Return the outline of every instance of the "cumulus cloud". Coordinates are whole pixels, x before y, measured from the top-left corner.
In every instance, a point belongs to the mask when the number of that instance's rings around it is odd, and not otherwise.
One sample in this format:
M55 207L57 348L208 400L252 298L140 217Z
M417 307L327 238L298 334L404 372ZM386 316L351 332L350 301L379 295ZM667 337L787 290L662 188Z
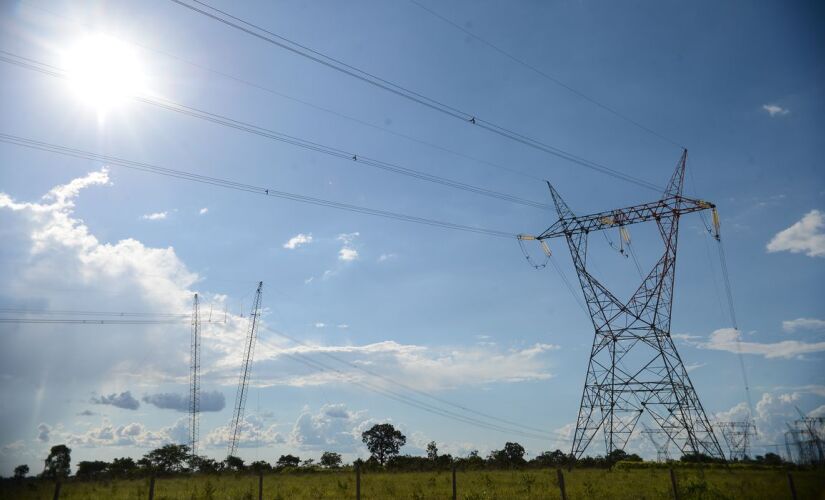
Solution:
M384 262L395 259L398 255L394 253L384 253L384 254L379 255L378 262Z
M95 404L105 405L109 405L124 409L137 410L140 405L139 401L132 396L130 391L126 391L118 394L114 393L92 398L91 402Z
M818 210L812 210L803 216L801 220L776 234L766 246L768 253L787 251L793 253L804 253L810 257L825 257L825 221L825 214Z
M162 220L166 219L168 215L168 211L165 211L161 212L157 212L153 213L145 214L141 216L141 219L154 221L155 220Z
M359 256L358 252L354 247L354 241L361 234L358 232L351 233L346 233L340 234L337 238L338 241L342 242L342 246L339 250L338 255L339 260L347 262L357 260Z
M786 115L790 112L789 110L780 106L773 104L764 104L761 108L765 111L772 117Z
M66 433L63 437L69 446L77 446L91 448L113 446L119 446L145 448L153 448L172 443L182 444L188 441L188 421L185 417L176 421L173 425L162 428L156 431L149 430L142 423L136 422L119 425L115 425L105 418L100 426L93 427L82 433Z
M188 412L190 401L188 394L172 393L157 393L146 395L142 398L143 402L153 405L161 409L170 409L182 412ZM201 391L200 396L200 412L217 412L222 410L225 406L225 397L223 393L218 391Z
M208 213L209 209L206 207L199 209L199 215L205 215Z
M366 411L351 411L343 404L326 404L313 414L308 407L304 409L297 419L289 436L289 443L298 448L308 450L326 450L347 453L357 451L362 446L360 434L375 422L366 417Z
M187 312L191 307L193 287L200 278L179 259L173 248L152 248L130 237L112 243L100 241L82 221L74 216L75 203L83 189L110 184L108 170L101 169L52 189L36 202L20 202L0 192L0 225L4 230L3 249L15 255L15 260L0 259L0 295L44 309L88 309L90 304L106 304L106 309L154 312ZM135 382L145 384L178 381L189 372L179 360L189 352L189 333L186 325L128 325L117 329L123 334L89 336L84 328L44 325L33 328L24 325L9 328L4 334L4 348L0 350L0 387L27 387L33 395L37 388L32 381L40 379L41 374L54 372L49 367L58 366L73 377L51 377L48 381L50 391L67 384L87 383L92 388L102 382L121 386ZM227 367L240 362L242 347L234 340L246 329L246 321L230 313L226 322L204 324L202 333L205 341L203 350L204 366ZM219 305L226 297L200 292L203 299Z
M301 246L309 244L314 240L311 234L298 233L299 234L291 238L285 243L281 246L286 249L295 249Z
M246 448L262 446L268 446L285 443L286 441L285 437L277 431L277 424L267 424L267 419L260 415L253 414L245 417L239 424L239 431L237 437L237 445L241 448ZM217 427L210 431L206 437L204 442L207 447L218 448L223 448L227 447L232 434L232 430L229 424Z
M825 330L825 320L810 318L799 318L792 320L787 320L782 322L782 330L788 333L793 333L800 330L809 330L818 331Z
M789 340L772 343L762 343L742 341L741 333L737 330L732 328L724 328L712 332L707 341L697 343L698 347L708 349L738 353L762 355L766 358L793 358L804 354L825 351L825 342L811 343L793 340Z
M752 443L775 443L784 442L784 433L787 429L787 423L799 418L797 408L803 396L798 392L764 392L755 406L753 414L751 414L746 403L741 402L726 410L715 413L712 419L718 422L739 421L744 421L751 417L755 425L757 435L752 439ZM764 451L775 451L770 448ZM757 449L759 444L754 444L754 445ZM760 450L760 454L765 452Z

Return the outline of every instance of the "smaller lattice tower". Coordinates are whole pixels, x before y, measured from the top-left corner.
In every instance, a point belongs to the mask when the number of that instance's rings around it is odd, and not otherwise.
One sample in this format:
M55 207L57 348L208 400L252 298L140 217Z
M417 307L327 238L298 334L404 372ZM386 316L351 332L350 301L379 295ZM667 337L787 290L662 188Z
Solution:
M750 445L750 440L755 434L755 426L750 420L738 421L718 422L717 426L721 431L724 440L729 450L729 460L744 460L749 457Z
M199 301L198 293L194 293L193 304L191 319L190 373L189 411L190 415L189 444L192 458L197 457L197 450L199 434L200 390L200 343L201 345L200 332Z
M247 334L245 344L244 353L235 400L233 416L230 426L230 436L228 450L228 456L235 456L237 448L241 425L242 425L251 366L254 355L254 351L256 340L256 331L260 316L262 289L263 283L259 281L250 314Z

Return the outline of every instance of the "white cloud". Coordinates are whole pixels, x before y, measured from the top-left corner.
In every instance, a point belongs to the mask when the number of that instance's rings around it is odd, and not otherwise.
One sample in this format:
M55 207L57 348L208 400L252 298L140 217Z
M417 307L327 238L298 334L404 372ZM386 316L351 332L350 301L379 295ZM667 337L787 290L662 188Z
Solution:
M326 326L326 324L322 322L316 322L314 326L317 328L325 328Z
M299 234L291 238L285 243L283 244L283 248L292 250L304 245L310 244L314 240L311 234L298 233Z
M133 397L129 390L118 394L114 393L97 397L93 397L91 400L92 403L102 405L109 405L124 409L137 410L140 405L139 401Z
M162 220L166 219L168 215L168 211L164 211L162 212L158 212L147 214L142 215L140 219L149 220Z
M762 343L742 341L741 333L734 328L724 328L712 332L707 342L700 342L696 345L701 348L737 353L762 355L766 358L792 358L804 354L825 351L825 342L810 343L793 340L789 340L772 343Z
M798 318L793 320L787 320L782 322L782 330L788 333L792 333L801 330L813 330L817 331L821 330L825 330L825 320L810 318Z
M341 248L339 251L339 257L338 255L339 260L346 261L353 261L357 259L359 255L357 250L350 248Z
M784 432L788 429L786 424L800 417L796 409L803 396L797 392L764 392L756 404L752 415L750 415L755 425L756 436L751 441L755 454L762 454L767 451L777 452L774 448L760 449L759 443L779 443L784 442ZM712 419L718 422L743 421L748 419L750 412L746 403L742 402L735 405L728 410L715 413Z
M335 326L340 329L348 329L349 327L349 325L347 324L339 324Z
M559 348L555 345L538 343L522 349L503 349L490 345L481 346L476 345L466 348L434 348L417 345L401 344L392 340L358 346L348 345L339 346L307 345L286 348L280 347L263 347L267 352L261 356L256 372L261 384L301 386L351 382L365 380L376 383L376 379L360 371L350 371L344 374L329 371L297 376L281 373L276 362L286 355L297 355L329 363L328 353L355 365L369 365L371 371L389 376L423 390L435 390L465 386L543 380L551 378L544 355Z
M776 234L767 245L767 250L771 253L783 251L788 251L792 253L799 253L803 252L810 257L825 257L825 233L823 229L825 225L825 214L818 210L812 210L803 216L801 220Z
M774 104L766 104L761 107L765 111L772 117L779 115L779 116L786 115L791 111L787 109Z
M190 399L188 394L170 393L158 393L146 395L142 398L143 402L153 405L161 409L171 409L181 412L185 412L189 411ZM203 412L214 412L221 411L225 406L225 398L223 393L219 391L200 391L199 409Z
M205 215L208 213L209 209L206 207L199 209L199 215Z
M360 451L361 443L360 434L374 422L367 418L365 410L356 412L348 410L344 404L325 404L317 413L313 413L306 407L296 421L290 434L289 443L298 448L308 450L324 450L340 452L350 452Z
M82 189L109 184L108 170L102 169L54 188L36 202L19 202L0 192L0 225L4 230L3 246L21 257L13 262L0 261L0 296L13 297L21 303L37 304L42 309L89 310L89 304L105 304L105 310L157 312L186 312L190 309L194 285L200 280L178 257L173 248L154 248L130 238L111 243L100 241L81 220L74 217L75 202ZM88 335L88 329L61 325L15 326L4 332L3 347L0 351L0 391L13 387L30 389L33 401L38 390L60 391L69 386L102 387L106 395L96 400L103 405L128 400L121 394L113 394L118 388L136 383L151 387L163 382L185 382L188 377L187 365L179 361L189 355L189 332L185 324L177 325L127 325L116 329L123 334ZM243 350L234 339L243 336L247 321L230 314L225 323L203 324L203 366L211 367L203 374L221 380L224 372L236 371ZM202 300L220 304L221 296L200 291ZM72 377L53 376L53 366L58 366ZM39 383L44 374L51 374L45 387ZM120 407L137 407L137 401L132 402Z
M354 240L361 234L358 232L354 232L352 233L344 233L339 235L337 239L342 242L342 246L339 250L338 255L339 260L347 262L357 260L359 256L358 252L354 247Z
M155 448L167 444L173 443L182 444L188 442L188 419L184 417L179 419L171 426L163 427L157 431L148 430L142 423L136 422L120 425L114 425L108 419L104 419L100 426L91 428L83 433L62 433L61 438L70 446L77 446L89 448L105 447L110 446L121 447Z
M237 444L239 448L248 448L262 446L268 446L285 443L286 440L282 434L277 431L277 424L266 425L266 419L261 415L257 415L253 414L245 417L240 423L238 427ZM218 448L223 448L227 447L231 436L232 430L229 424L217 427L210 431L205 438L204 442L207 447Z
M393 253L384 253L386 254L381 254L378 259L378 262L385 262L397 258L397 254Z

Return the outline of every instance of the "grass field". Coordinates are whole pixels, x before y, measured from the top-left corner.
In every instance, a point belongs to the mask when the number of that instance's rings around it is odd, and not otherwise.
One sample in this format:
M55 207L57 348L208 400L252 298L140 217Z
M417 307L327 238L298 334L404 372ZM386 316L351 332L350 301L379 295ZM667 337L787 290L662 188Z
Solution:
M677 470L680 499L791 499L786 472L777 470ZM580 469L564 473L568 499L673 499L668 470L662 469L605 471ZM466 500L497 499L559 499L560 495L555 470L527 470L523 471L470 471L457 473L457 498ZM298 474L268 474L264 476L264 498L289 500L318 499L355 499L355 474L350 470ZM445 471L409 473L364 473L361 477L361 499L386 499L451 499L451 473ZM155 499L251 499L258 499L258 480L256 476L226 474L218 476L203 476L156 479ZM68 481L62 485L60 498L68 500L100 498L109 500L148 499L149 479L132 480ZM52 499L54 483L34 480L17 483L5 479L0 490L0 499ZM793 476L799 499L825 499L825 471L794 471Z

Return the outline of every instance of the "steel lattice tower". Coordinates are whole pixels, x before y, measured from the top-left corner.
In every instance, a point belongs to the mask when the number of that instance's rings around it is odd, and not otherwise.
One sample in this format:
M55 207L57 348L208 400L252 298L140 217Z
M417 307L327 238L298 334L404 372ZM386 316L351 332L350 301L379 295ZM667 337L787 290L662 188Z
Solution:
M201 362L200 357L200 332L199 301L198 294L194 293L191 322L190 372L190 390L189 399L190 429L189 441L191 456L197 458L197 449L199 433L200 391L200 366Z
M738 421L718 422L716 427L720 428L723 438L729 450L729 460L743 460L749 457L750 443L750 437L755 434L755 425L749 420L744 421Z
M235 456L240 429L242 423L246 400L250 368L254 354L254 350L256 339L256 329L260 314L262 287L263 283L259 282L250 314L243 359L241 369L234 407L233 417L230 427L231 434L228 449L228 456Z
M668 450L670 442L668 437L662 429L653 429L644 423L642 434L646 435L657 451L657 462L663 463L670 461Z
M607 453L625 447L641 416L645 413L682 453L698 453L723 458L723 453L670 334L679 217L684 214L713 209L714 204L682 196L687 154L685 149L661 199L653 202L584 216L576 216L549 182L549 189L560 219L535 239L542 240L561 237L566 239L595 331L571 453L576 458L581 457L598 432L602 431ZM626 303L616 297L589 272L586 264L588 235L593 232L645 222L655 222L664 244L664 253Z

